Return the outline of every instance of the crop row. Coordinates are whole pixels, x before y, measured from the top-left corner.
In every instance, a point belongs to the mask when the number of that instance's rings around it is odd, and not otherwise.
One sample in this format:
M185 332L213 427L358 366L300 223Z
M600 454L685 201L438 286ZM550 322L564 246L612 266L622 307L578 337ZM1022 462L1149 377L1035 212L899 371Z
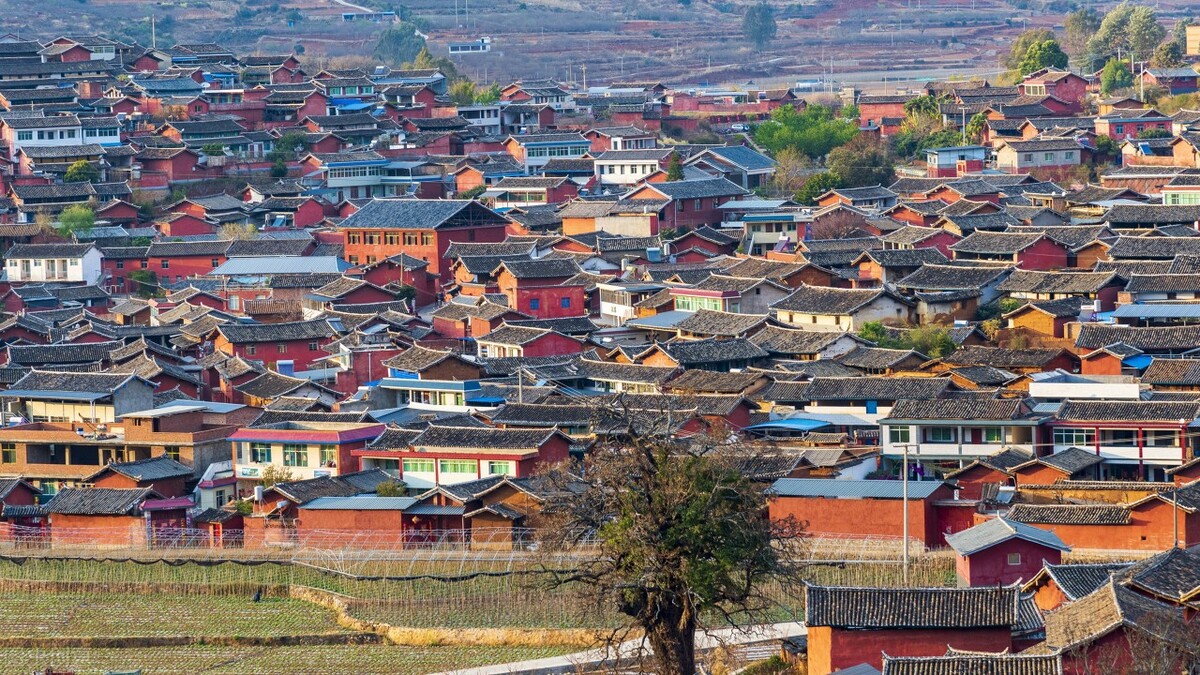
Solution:
M520 647L411 647L376 645L333 645L328 646L278 647L267 648L200 646L142 649L93 649L77 648L50 650L0 649L0 660L6 672L35 672L51 668L56 671L71 671L80 675L113 671L141 670L146 675L168 675L199 672L224 674L251 673L258 675L325 675L332 673L352 672L363 675L384 674L414 675L452 669L496 664L562 655L573 650L553 647L524 648Z

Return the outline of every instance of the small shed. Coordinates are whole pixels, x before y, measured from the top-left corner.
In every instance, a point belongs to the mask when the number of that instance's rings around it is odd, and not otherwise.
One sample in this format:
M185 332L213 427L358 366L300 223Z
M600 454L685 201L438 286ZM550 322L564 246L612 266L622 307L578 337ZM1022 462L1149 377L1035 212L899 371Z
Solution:
M1061 561L1061 554L1071 549L1053 532L997 517L963 531L946 536L946 542L956 553L956 569L959 585L965 587L1007 585L1033 577L1041 571L1043 564L1058 565Z

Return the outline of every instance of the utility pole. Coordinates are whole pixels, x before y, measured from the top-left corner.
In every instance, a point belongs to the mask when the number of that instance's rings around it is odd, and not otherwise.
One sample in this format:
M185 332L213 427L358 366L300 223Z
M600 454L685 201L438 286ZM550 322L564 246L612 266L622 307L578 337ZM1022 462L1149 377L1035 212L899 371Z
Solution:
M587 64L585 63L581 65L582 81L582 87L584 91L588 91L587 78Z
M156 49L156 20L153 14L150 18L152 34L152 49Z
M966 104L959 107L962 114L961 130L962 132L962 145L967 145L966 126L966 120L965 116L967 108Z
M909 533L908 494L908 451L909 447L907 443L903 447L903 456L902 503L903 518L902 537L903 556L902 560L903 572L903 581L906 587L909 583L909 547L908 543Z

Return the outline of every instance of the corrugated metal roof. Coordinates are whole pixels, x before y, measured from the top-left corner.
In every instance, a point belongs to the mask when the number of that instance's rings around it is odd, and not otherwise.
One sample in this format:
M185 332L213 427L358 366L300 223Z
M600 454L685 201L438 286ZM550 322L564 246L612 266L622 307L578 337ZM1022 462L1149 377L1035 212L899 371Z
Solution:
M244 257L232 258L211 272L212 276L249 276L279 274L338 274L350 268L350 264L335 256L263 256L261 257Z
M303 509L322 510L394 510L405 511L417 503L417 499L410 497L380 497L373 495L369 496L333 497L321 497L299 507Z
M1176 304L1123 304L1111 312L1111 316L1115 318L1130 318L1145 319L1168 318L1200 318L1200 303L1180 303Z
M771 492L780 496L842 498L849 499L873 498L878 499L901 499L903 495L903 482L899 480L852 480L830 479L802 479L784 478L776 481L771 488ZM940 481L908 481L909 499L926 499L944 484Z
M970 555L1015 538L1063 551L1071 550L1054 532L1037 528L1021 523L998 517L962 531L946 536L946 543L960 555Z

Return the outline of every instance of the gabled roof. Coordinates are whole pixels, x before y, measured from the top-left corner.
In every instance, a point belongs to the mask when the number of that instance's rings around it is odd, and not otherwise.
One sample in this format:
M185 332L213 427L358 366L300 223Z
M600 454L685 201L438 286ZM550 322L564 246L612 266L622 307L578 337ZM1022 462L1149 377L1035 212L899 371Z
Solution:
M1130 512L1126 506L1114 504L1014 504L1005 515L1009 520L1030 524L1063 525L1124 525L1130 522Z
M1020 448L1007 447L991 455L977 459L961 469L946 474L946 478L952 478L969 470L976 466L983 466L1010 475L1012 474L1012 469L1028 462L1031 457L1030 453Z
M535 451L556 436L567 438L555 429L505 429L470 427L452 427L432 424L409 443L419 450L426 448L452 448L478 450L482 452L519 450L526 451Z
M1070 447L1066 449L1053 454L1034 458L1024 464L1014 467L1014 471L1038 464L1058 469L1070 476L1101 463L1103 460L1098 453L1075 447Z
M958 290L977 290L997 281L1008 273L1011 268L1000 266L984 266L972 267L968 266L925 264L918 270L896 282L896 287L915 290L947 291Z
M884 653L882 675L1063 675L1062 654L1027 654L958 652L952 651L943 656L905 657L894 657ZM851 675L849 671L841 670L838 675Z
M1014 587L950 588L887 588L814 586L806 583L805 623L809 626L827 626L860 629L910 629L929 628L962 629L994 627L1010 627L1017 623L1018 590Z
M912 304L884 289L847 289L817 286L801 285L793 293L771 305L771 309L820 315L849 315L879 299L885 297L906 304Z
M1076 347L1087 349L1099 349L1119 342L1141 350L1161 350L1177 352L1189 351L1200 344L1200 325L1155 327L1138 327L1092 323L1083 323L1075 343Z
M163 498L158 493L149 488L120 489L116 488L68 487L60 490L45 506L45 511L50 514L75 515L103 515L116 516L137 515L143 502L148 499Z
M232 343L274 342L298 340L313 340L335 337L337 333L327 320L315 319L310 321L289 322L270 324L238 324L232 323L222 324L217 327L218 332Z
M899 401L907 399L918 400L936 398L944 393L950 385L949 378L909 377L881 377L817 377L812 379L804 393L806 399L814 401L826 400L831 401L849 400L856 401L874 400L879 401Z
M1029 409L1022 399L960 398L950 398L915 400L899 400L891 410L886 421L920 420L969 420L992 421L1010 421L1028 417Z
M835 331L808 331L772 325L767 325L749 337L750 341L772 354L781 355L790 355L815 354L841 339L847 337L860 342L865 342L853 334Z
M1050 293L1094 293L1107 286L1121 282L1116 272L1079 272L1024 270L1018 268L996 287L1000 292Z
M1159 602L1133 591L1110 579L1107 583L1089 595L1046 615L1046 646L1052 650L1065 651L1090 643L1120 628L1131 629L1156 636L1168 642L1184 643L1184 636L1190 631L1185 622L1182 609Z
M960 555L969 556L1013 539L1017 539L1068 553L1071 549L1053 532L1032 527L1028 525L1000 517L996 517L962 531L946 536L946 543Z
M736 196L746 194L746 190L722 177L702 179L649 183L634 187L622 197L629 198L635 193L644 189L650 189L671 200L699 199L703 198Z
M1024 586L1027 591L1038 585L1044 577L1052 580L1068 601L1075 601L1090 594L1107 583L1114 573L1118 573L1128 567L1130 563L1101 563L1097 564L1066 564L1058 565L1044 564L1043 569Z
M480 204L470 200L425 200L403 199L377 199L371 201L340 223L338 229L377 228L438 229L444 227L496 224L506 222L503 217Z
M111 463L83 480L87 482L93 482L100 476L110 471L132 479L136 481L150 481L193 476L193 469L177 461L165 456L158 456L129 462Z

